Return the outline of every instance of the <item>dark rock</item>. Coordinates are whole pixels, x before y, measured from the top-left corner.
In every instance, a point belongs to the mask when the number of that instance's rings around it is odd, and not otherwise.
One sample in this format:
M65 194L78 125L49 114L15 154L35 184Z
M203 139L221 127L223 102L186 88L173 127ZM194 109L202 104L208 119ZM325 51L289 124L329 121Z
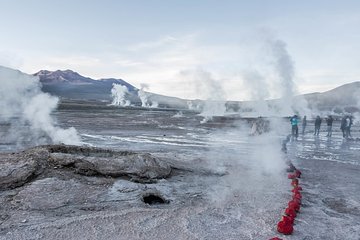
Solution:
M38 175L43 172L43 171L46 166L46 162L49 156L49 152L45 149L37 148L39 149L34 149L13 154L0 154L0 189L14 188L22 185L29 181Z
M151 181L155 179L165 178L169 176L171 172L171 168L167 163L156 158L149 154L145 154L125 151L119 152L104 149L89 147L61 145L48 145L32 148L19 153L5 154L0 154L0 189L5 189L19 187L30 181L46 170L55 169L59 171L64 168L72 169L75 173L83 175L92 176L98 175L116 177L124 176L135 179L143 179L146 181Z
M77 173L87 175L96 175L96 174L115 177L126 176L138 178L151 179L165 178L170 175L171 169L167 163L156 158L149 154L145 154L125 151L119 152L104 149L89 147L70 146L60 145L55 145L48 147L50 152L50 158L52 163L64 166L70 166L74 167Z

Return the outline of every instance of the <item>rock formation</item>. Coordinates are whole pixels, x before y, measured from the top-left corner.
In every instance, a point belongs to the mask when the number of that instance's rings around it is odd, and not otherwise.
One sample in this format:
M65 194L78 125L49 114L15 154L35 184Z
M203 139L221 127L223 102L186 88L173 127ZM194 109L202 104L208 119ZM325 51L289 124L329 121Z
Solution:
M8 189L18 187L41 175L46 175L46 173L54 169L70 170L77 174L89 176L94 176L99 175L113 177L126 177L136 181L150 181L168 177L171 172L171 167L165 162L161 161L150 154L137 153L133 152L118 152L110 150L91 147L60 145L47 145L33 148L27 150L19 153L14 153L0 154L0 189Z

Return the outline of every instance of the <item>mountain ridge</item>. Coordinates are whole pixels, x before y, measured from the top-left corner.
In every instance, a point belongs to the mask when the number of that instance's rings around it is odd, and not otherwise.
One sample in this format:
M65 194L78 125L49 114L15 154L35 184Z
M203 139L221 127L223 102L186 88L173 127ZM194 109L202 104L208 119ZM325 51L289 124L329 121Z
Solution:
M127 87L128 91L127 98L133 103L141 106L141 101L138 95L139 89L122 79L112 78L102 78L97 80L87 77L85 77L74 71L67 69L69 70L59 70L53 71L45 70L41 70L32 75L38 77L42 85L42 90L46 92L64 99L85 100L112 101L111 90L114 84L119 84ZM161 95L153 93L148 93L148 97L151 102L156 102L165 107L173 106L183 108L187 108L186 100L174 97Z
M68 99L72 99L87 100L85 99L111 101L111 90L113 84L118 84L125 85L129 90L130 94L128 96L132 102L141 102L137 94L139 89L128 83L122 79L110 78L93 79L88 77L85 77L74 71L67 69L69 70L58 70L54 71L42 70L32 75L38 76L42 85L44 91L62 98ZM299 95L294 97L296 99L303 98L307 101L310 108L315 108L325 110L349 107L358 109L360 104L360 81L355 81L355 82L344 84L330 90L323 92L317 92ZM187 103L190 101L199 103L202 100L188 100L175 97L166 96L152 93L148 93L152 100L164 105L187 108ZM227 101L228 107L236 109L240 106L253 101ZM267 101L269 102L276 101L275 99Z
M129 90L129 91L133 91L137 88L122 79L110 78L93 79L89 77L85 77L79 74L79 73L69 69L66 70L59 70L53 71L45 70L41 70L36 73L32 74L34 76L38 76L42 84L65 84L63 83L78 85L96 84L100 83L109 84L119 84L127 86Z

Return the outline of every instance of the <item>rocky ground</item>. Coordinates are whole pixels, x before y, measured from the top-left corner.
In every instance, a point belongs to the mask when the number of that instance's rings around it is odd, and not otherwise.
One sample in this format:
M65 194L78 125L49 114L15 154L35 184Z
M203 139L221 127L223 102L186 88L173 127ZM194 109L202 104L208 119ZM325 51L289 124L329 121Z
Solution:
M1 189L0 198L1 206L0 210L1 216L1 234L9 237L6 233L21 229L24 226L29 226L65 216L78 216L89 212L95 212L109 208L106 204L118 195L115 201L127 200L155 202L169 202L155 190L147 189L145 183L154 183L161 179L165 179L170 176L172 169L165 161L161 161L149 154L129 152L118 152L96 148L60 145L50 145L32 148L18 153L6 153L0 154L0 185Z
M278 172L284 165L280 153L281 142L290 129L288 121L279 125L285 132L268 138L261 135L249 136L250 128L245 121L232 116L217 119L200 125L201 117L189 112L165 111L148 111L132 109L98 108L85 107L64 109L56 113L62 128L75 126L82 138L84 146L49 145L33 147L10 143L10 138L1 138L0 171L0 239L227 239L267 239L276 236L286 239L304 240L317 239L344 239L359 240L360 232L359 166L360 134L358 127L353 130L353 141L343 139L339 130L339 122L335 122L334 135L328 139L322 131L319 137L312 136L311 121L305 135L289 143L287 156L303 173L300 182L303 188L303 205L295 223L293 236L280 236L275 229L289 199L291 187L285 170ZM0 125L0 135L7 134L9 125Z
M217 172L206 168L202 162L185 163L174 160L156 158L149 154L129 152L119 152L97 148L59 145L49 145L32 148L18 153L3 153L0 157L0 183L2 188L0 194L1 213L0 226L0 239L220 239L226 235L226 239L249 239L272 234L277 215L276 211L280 211L281 203L285 196L281 195L276 196L273 191L274 186L278 185L278 180L265 182L263 178L257 179L244 176L243 182L236 183L244 187L227 193L231 179L223 180L232 175L226 172ZM255 186L251 186L248 181L252 181Z

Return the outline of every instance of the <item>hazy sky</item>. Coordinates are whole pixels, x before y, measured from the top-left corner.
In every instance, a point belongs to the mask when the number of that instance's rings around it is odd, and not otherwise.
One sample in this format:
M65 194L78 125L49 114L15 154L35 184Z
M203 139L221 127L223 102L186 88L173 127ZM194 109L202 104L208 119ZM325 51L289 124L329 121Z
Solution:
M264 46L268 38L276 38L286 43L286 48L293 61L295 68L295 81L300 92L324 91L344 83L360 80L360 1L305 0L301 1L281 0L253 0L249 1L231 0L97 0L0 0L0 65L16 68L28 73L34 73L42 69L54 70L61 69L71 69L85 76L96 78L116 77L121 78L138 87L142 83L149 84L151 92L188 98L200 97L184 72L200 69L210 73L213 78L221 83L227 99L238 100L249 98L243 79L243 72L258 71L266 78L272 63Z

